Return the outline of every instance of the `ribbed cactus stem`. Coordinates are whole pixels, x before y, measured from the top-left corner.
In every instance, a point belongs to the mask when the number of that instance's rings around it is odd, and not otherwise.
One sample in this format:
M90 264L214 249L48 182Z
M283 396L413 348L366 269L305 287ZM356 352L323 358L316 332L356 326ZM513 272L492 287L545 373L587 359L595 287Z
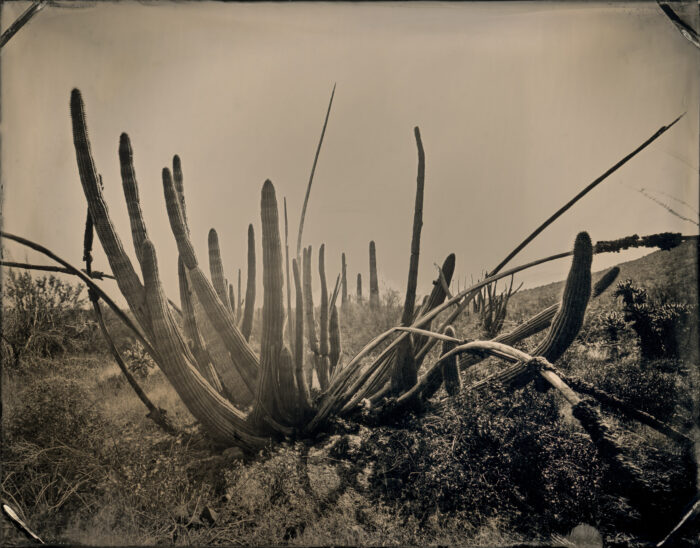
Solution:
M196 361L197 368L207 381L217 390L220 394L223 390L219 377L211 363L210 358L204 347L196 322L191 290L190 290L184 265L178 258L178 275L180 294L180 298L183 322L183 329L185 337Z
M277 369L278 369L278 385L276 390L277 400L277 407L280 419L285 424L294 424L298 421L300 414L300 410L299 401L295 376L295 372L292 355L287 347L283 346L280 352Z
M370 279L370 307L375 310L379 305L379 295L377 269L376 246L374 241L370 241L369 248L369 257Z
M327 283L325 272L325 244L321 244L319 251L319 257L318 266L321 288L321 298L319 312L319 328L320 332L319 351L322 356L329 356L328 311L329 305Z
M442 362L442 375L447 393L451 396L455 396L460 392L462 384L460 370L457 363L457 356L455 355L448 358ZM456 343L451 341L443 341L442 346L442 355L446 354L456 347ZM444 331L444 334L451 337L456 337L454 328L451 326L447 326Z
M603 275L594 285L592 293L592 297L596 298L606 291L618 277L620 270L619 266L614 266Z
M298 262L294 258L292 262L296 297L295 304L295 325L296 327L295 332L294 359L295 375L300 406L302 410L309 409L311 404L310 392L308 382L304 370L304 303L301 280Z
M288 220L286 196L284 199L284 213L285 255L286 294L287 300L287 329L289 345L293 352L295 343L294 334L294 317L292 313L291 302L291 294L292 290L290 280L290 265L289 256L288 233Z
M344 306L347 304L348 300L347 275L347 270L346 257L345 253L342 253L341 262L341 278L342 296L341 305Z
M543 357L553 364L565 351L576 337L583 323L584 315L591 292L591 268L593 249L589 235L585 232L581 232L576 237L572 262L562 297L559 309L553 320L548 334L535 350L534 355Z
M137 257L140 261L138 250L140 250L146 237L146 229L141 209L137 183L133 163L133 154L129 137L125 132L120 135L119 151L120 167L124 194L130 221L133 242Z
M186 208L186 204L184 192L184 181L180 158L178 154L173 157L173 176L175 188L179 199L181 212L185 226L187 227L189 233L189 229Z
M168 169L166 167L163 171L163 183L166 202L166 207L172 231L175 237L180 256L188 272L190 285L204 309L210 322L222 339L230 354L232 364L236 367L249 389L254 393L256 385L256 379L259 361L237 327L229 309L223 306L214 289L200 268L189 237L186 230L179 205L179 200Z
M254 412L254 421L260 426L265 414L276 420L280 418L277 404L280 396L278 392L278 382L279 368L283 343L284 312L283 291L283 266L277 203L274 187L270 180L266 180L263 186L261 196L262 242L263 254L263 300L260 369Z
M402 317L400 325L409 326L413 323L414 316L420 251L420 241L422 226L422 218L424 191L425 159L419 128L417 126L414 130L418 153L418 168L411 247L408 278ZM407 337L401 343L397 351L397 355L391 375L391 386L394 393L404 392L412 387L417 381L417 374L418 366L416 361L413 342L411 338Z
M339 314L337 305L333 303L330 314L329 323L329 343L330 347L329 354L329 360L331 372L335 369L339 362L339 359L342 351L341 342L341 336Z
M309 247L303 250L303 299L305 312L307 337L310 350L315 354L319 354L318 342L316 336L312 287L311 264L311 257L312 249L310 245Z
M229 305L233 316L235 319L237 311L235 307L236 307L235 295L233 285L229 283L228 286L228 291Z
M159 353L162 359L159 365L190 411L204 426L207 432L214 438L224 442L240 444L251 450L255 450L264 446L268 440L258 435L241 413L220 395L210 385L186 358L182 350L184 343L175 327L160 283L154 245L147 239L143 242L140 254L142 258L146 301L152 321L154 339L158 344Z
M245 308L241 326L241 330L246 340L249 341L253 323L256 294L256 265L255 242L254 229L252 224L249 224L248 231L247 273L247 281L245 303ZM239 278L239 306L238 313L241 314L240 305L240 276Z
M238 273L237 274L238 278L237 282L238 298L238 304L237 309L240 315L242 308L243 310L242 294L241 273L241 269L238 269ZM239 318L237 318L241 323L242 319L240 316Z
M425 157L420 134L419 128L415 126L414 131L418 152L418 168L416 192L414 208L414 214L408 277L403 313L401 322L403 326L410 326L413 320L416 295L420 250L420 240L423 222L422 218L424 194L425 164Z
M362 303L363 299L362 292L362 280L361 273L358 273L357 276L356 293L356 297L357 303Z
M424 315L443 303L447 295L445 286L449 287L454 274L456 259L455 254L453 253L447 256L442 265L438 277L433 283L433 288L428 296L421 309L420 315ZM424 345L429 342L426 337L416 336L414 339L414 346L418 351L415 356L416 363L416 367L420 368L427 352L420 352ZM425 324L422 328L426 330L431 330L432 321ZM440 274L445 283L443 285Z
M221 301L226 307L230 309L230 304L228 298L228 289L225 280L223 265L221 257L217 231L213 228L209 230L208 239L208 252L211 281L214 288Z
M74 144L79 175L95 230L99 238L121 292L142 328L148 333L149 316L145 306L144 288L126 253L110 219L107 207L92 156L85 118L83 100L79 90L73 89L70 104Z

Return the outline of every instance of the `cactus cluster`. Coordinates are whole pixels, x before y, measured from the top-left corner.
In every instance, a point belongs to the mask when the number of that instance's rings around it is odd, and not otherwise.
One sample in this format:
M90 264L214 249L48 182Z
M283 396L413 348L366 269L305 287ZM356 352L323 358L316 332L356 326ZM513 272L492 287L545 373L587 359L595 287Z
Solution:
M551 365L568 348L580 329L591 292L591 260L594 249L586 232L576 236L572 264L560 304L546 309L514 330L489 341L461 341L451 324L487 284L514 273L517 269L497 274L503 263L485 280L452 296L448 293L455 267L454 253L444 260L430 294L416 308L416 293L422 219L425 160L419 129L414 129L418 152L418 176L408 281L401 325L376 337L346 363L342 363L340 307L348 302L346 256L341 255L341 272L330 295L326 278L325 245L319 247L318 262L321 296L317 323L312 294L312 247L300 248L289 269L288 251L283 258L278 203L274 185L268 180L263 184L260 203L263 287L262 327L259 356L253 350L250 341L256 294L256 256L253 224L248 227L247 288L243 301L239 269L237 293L226 278L217 232L212 228L208 237L209 279L200 266L190 234L181 161L176 155L171 166L162 170L165 205L178 252L178 274L182 320L178 323L161 284L155 246L149 238L140 205L130 140L126 133L120 137L119 154L123 187L140 277L126 253L110 217L90 149L82 98L78 89L71 94L71 112L77 164L92 223L108 259L118 285L139 326L139 334L152 357L209 436L219 442L254 451L279 438L314 434L333 416L347 416L369 406L375 415L428 399L444 385L448 396L463 391L461 370L492 354L513 363L493 379L519 386L536 377L556 389L579 411L582 402ZM376 249L374 241L370 242L370 308L379 307ZM531 357L509 346L548 327L549 331ZM437 341L442 341L442 356L422 369L423 361ZM618 272L610 271L592 291L595 298L611 284ZM589 433L598 429L597 414L579 412ZM368 354L393 337L380 353L367 363ZM437 316L451 307L452 312L433 329ZM362 303L362 282L357 274L357 301ZM284 307L285 258L287 263L287 303ZM312 392L315 371L320 391ZM312 359L306 361L304 338ZM489 380L468 388L487 385Z

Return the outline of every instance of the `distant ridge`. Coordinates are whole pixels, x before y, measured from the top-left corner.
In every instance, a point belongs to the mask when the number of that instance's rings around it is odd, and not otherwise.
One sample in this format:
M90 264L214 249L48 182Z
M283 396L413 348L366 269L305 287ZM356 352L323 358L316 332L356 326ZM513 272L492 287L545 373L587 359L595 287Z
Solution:
M698 302L697 255L697 246L695 241L688 241L669 251L658 250L635 260L619 263L620 273L613 287L620 281L630 278L638 285L652 291L663 292L675 300L691 304ZM537 302L541 306L546 306L557 301L563 289L564 282L560 281L521 291L512 298L513 307L519 308L527 303ZM613 299L612 293L609 289L601 298L602 304ZM593 273L593 282L597 281L608 269Z

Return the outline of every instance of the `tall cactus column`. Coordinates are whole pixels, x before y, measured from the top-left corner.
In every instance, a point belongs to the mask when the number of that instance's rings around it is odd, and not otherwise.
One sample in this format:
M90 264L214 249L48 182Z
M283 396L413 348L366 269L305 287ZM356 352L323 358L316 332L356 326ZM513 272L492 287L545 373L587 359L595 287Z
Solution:
M363 299L362 290L362 277L360 273L358 273L357 276L356 295L356 299L357 303L362 303Z
M370 307L375 310L379 305L379 295L377 271L376 248L375 242L372 240L369 245L369 256L370 278Z
M262 326L260 366L253 420L258 427L264 427L266 417L277 421L285 419L280 414L278 387L278 379L283 352L284 305L283 300L283 276L282 257L277 204L274 186L266 179L262 190L261 207L263 254L263 322ZM291 358L288 349L284 350L285 363L291 371Z
M413 323L416 294L420 249L420 240L423 221L422 220L425 173L425 156L419 129L417 126L414 131L418 152L418 165L416 193L414 209L414 215L409 266L409 270L405 300L401 323L404 326L409 326ZM417 369L413 346L411 337L406 337L397 350L397 358L392 372L391 381L392 392L399 393L410 389L417 381Z

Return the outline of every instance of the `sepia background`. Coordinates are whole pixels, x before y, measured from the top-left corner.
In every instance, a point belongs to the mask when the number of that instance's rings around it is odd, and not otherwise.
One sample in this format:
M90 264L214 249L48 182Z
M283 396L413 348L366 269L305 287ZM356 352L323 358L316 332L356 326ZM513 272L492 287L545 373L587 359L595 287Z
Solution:
M340 252L347 252L349 278L368 271L367 242L376 239L380 276L385 287L403 288L408 260L417 160L412 128L420 126L426 152L426 192L418 293L425 292L439 262L450 251L458 254L456 278L482 275L553 211L661 127L686 112L675 127L589 195L522 252L514 264L570 248L577 231L589 230L593 241L667 230L693 232L697 226L675 216L638 191L642 189L686 217L697 219L698 187L698 52L663 15L656 4L475 4L303 4L139 3L123 2L47 7L2 50L2 169L4 230L32 238L78 264L86 205L78 178L67 104L72 87L83 91L97 169L103 175L110 211L120 233L129 233L116 151L122 130L130 134L145 215L161 261L167 291L176 296L176 248L166 219L160 174L176 152L182 157L193 242L204 251L208 228L217 228L229 277L244 264L247 224L253 222L259 231L260 188L267 177L287 199L292 244L314 154L333 83L337 89L309 203L304 241L316 248L325 241L331 279L340 270ZM527 287L561 279L568 265L558 261L521 277ZM3 2L3 30L30 4L26 2ZM594 271L644 253L632 252L595 257ZM8 244L6 259L37 259ZM94 267L108 267L100 249Z

